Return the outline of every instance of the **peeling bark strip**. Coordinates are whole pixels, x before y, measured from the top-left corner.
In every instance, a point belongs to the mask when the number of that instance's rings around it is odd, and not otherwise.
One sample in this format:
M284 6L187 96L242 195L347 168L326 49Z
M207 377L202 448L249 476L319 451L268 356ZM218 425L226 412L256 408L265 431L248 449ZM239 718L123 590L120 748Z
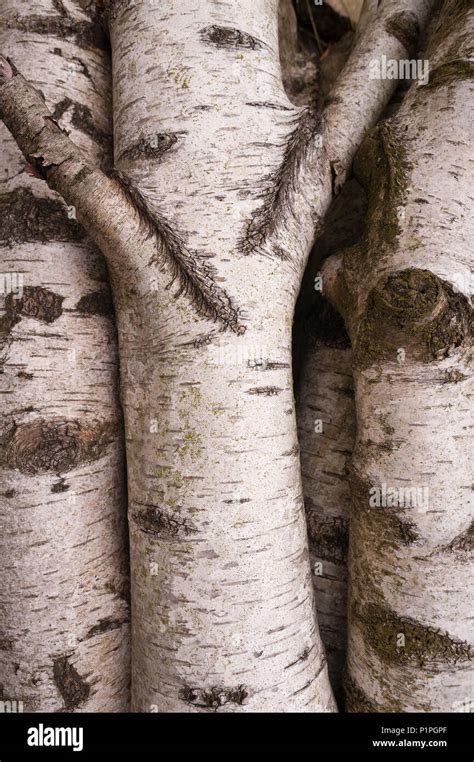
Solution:
M75 668L70 662L68 656L64 656L55 660L53 664L53 675L56 686L63 699L66 711L71 712L76 709L88 699L90 692L90 687L83 677L81 677Z
M61 419L51 420L41 419L14 425L0 439L0 464L4 467L17 469L24 473L37 474L48 472L61 473L69 471L86 462L94 461L100 458L117 433L117 424L109 422L92 422L87 425L74 420L70 421Z
M296 195L296 179L302 164L306 159L310 144L318 133L321 125L320 117L313 107L305 107L298 118L295 128L291 133L284 148L283 159L278 169L274 174L267 177L265 181L265 188L260 195L263 204L257 209L248 223L245 232L238 242L238 248L242 253L247 255L262 248L277 226L284 219L293 214L294 206L297 202ZM273 247L272 254L277 257L284 260L291 259L292 254L279 245Z
M248 696L248 692L243 684L235 688L224 688L214 687L207 689L192 688L186 685L180 692L180 698L186 703L197 707L216 711L223 706L230 704L243 705Z
M226 49L248 49L255 50L260 49L264 46L261 41L249 34L238 29L216 25L212 25L201 29L200 34L201 40L207 44Z
M17 188L0 196L0 217L1 221L0 234L0 240L10 245L23 242L70 241L80 241L84 239L86 233L76 220L68 218L67 208L62 200L35 196L29 188Z
M449 634L423 624L407 617L399 616L389 609L382 605L370 604L360 609L356 604L353 608L353 614L355 619L364 632L364 637L381 659L388 664L403 664L414 663L422 668L427 665L435 669L437 664L442 669L448 664L455 664L461 661L468 661L472 659L473 649L469 643L453 638ZM398 637L401 633L404 637L404 645L399 645Z
M200 258L198 252L189 250L183 239L165 218L150 213L143 195L122 173L114 172L124 191L138 210L143 227L148 231L150 237L156 237L158 252L152 261L167 267L171 273L171 280L167 287L169 289L177 280L179 288L175 296L176 299L183 294L188 297L199 314L205 318L220 322L237 334L244 334L245 328L239 321L239 312L226 292L214 282L214 269Z
M397 38L402 44L410 56L416 52L416 46L419 38L420 30L420 26L417 18L415 14L409 11L401 11L388 19L385 27L387 32Z
M106 49L107 44L104 32L99 23L97 22L79 20L71 15L61 0L53 0L53 5L56 12L54 15L38 14L33 13L23 16L19 14L6 15L2 18L1 25L5 30L18 30L22 32L54 37L70 39L79 47Z
M173 538L183 534L187 535L196 533L196 529L193 528L186 519L181 519L175 516L168 516L165 512L150 505L145 511L136 512L132 514L131 518L143 532L154 535L158 535L161 538Z

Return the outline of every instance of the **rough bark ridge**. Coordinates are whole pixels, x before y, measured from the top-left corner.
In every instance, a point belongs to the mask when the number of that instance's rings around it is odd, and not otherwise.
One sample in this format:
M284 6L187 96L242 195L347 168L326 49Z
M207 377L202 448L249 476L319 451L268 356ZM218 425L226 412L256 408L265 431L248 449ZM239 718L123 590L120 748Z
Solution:
M133 615L133 706L136 710L185 711L331 711L334 707L322 647L316 628L303 506L291 373L291 323L296 295L314 234L333 196L332 160L343 170L355 151L351 121L345 118L351 100L358 104L367 82L351 75L356 61L349 59L338 95L344 129L331 144L331 125L339 120L336 108L319 120L311 109L298 109L288 99L283 88L278 53L278 2L269 0L223 3L168 0L159 4L121 1L110 3L110 30L113 56L116 177L110 178L91 166L51 118L25 80L4 61L0 98L1 115L26 156L34 156L47 181L77 207L79 217L108 257L117 306L128 459ZM381 84L382 95L372 87L357 111L361 121L371 125L395 84ZM406 54L405 44L389 32L381 34L381 47L388 44L395 57ZM397 10L398 3L386 1L373 24L380 31ZM432 4L426 0L412 0L411 7L421 26ZM360 41L356 62L368 59L383 48Z
M128 603L125 510L120 415L117 394L117 360L115 332L104 261L62 199L31 172L7 130L1 125L0 253L2 280L0 323L0 392L3 398L0 431L0 698L23 701L25 711L126 711L129 703ZM108 161L106 135L110 146L110 73L104 53L93 41L93 22L73 5L44 0L35 3L4 0L1 5L0 43L5 54L23 62L23 69L78 144L97 162ZM17 292L9 288L7 275L12 273Z
M369 191L368 225L364 242L325 266L325 286L346 320L353 344L357 415L357 438L352 469L353 506L351 522L348 681L348 705L354 711L462 711L471 706L473 681L471 613L467 601L472 599L472 512L469 456L472 451L472 228L469 205L473 179L473 161L469 153L471 120L474 11L470 2L447 0L431 29L426 57L431 64L429 85L413 85L398 114L369 133L355 162L356 170Z

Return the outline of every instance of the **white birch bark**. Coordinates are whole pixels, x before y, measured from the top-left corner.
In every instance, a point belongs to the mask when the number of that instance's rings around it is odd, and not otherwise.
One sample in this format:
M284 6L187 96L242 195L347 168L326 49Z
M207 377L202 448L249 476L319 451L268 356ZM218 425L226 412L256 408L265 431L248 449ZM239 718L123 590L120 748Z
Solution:
M73 211L39 179L27 173L24 159L5 127L1 124L0 254L2 285L0 322L1 408L0 443L0 687L2 700L22 701L24 711L126 711L129 704L129 622L127 583L128 573L120 409L118 404L116 338L104 260L76 220ZM24 72L43 94L50 109L71 132L71 137L96 161L110 161L110 75L105 50L99 46L98 27L73 3L0 1L0 43L4 52L23 63ZM8 293L8 273L22 290Z
M398 114L369 134L355 165L369 189L369 216L365 242L325 267L325 284L345 316L353 341L358 430L352 472L353 510L351 521L348 698L351 711L472 711L472 539L473 535L472 480L472 214L473 159L471 145L474 12L471 3L447 0L431 31L425 56L430 62L429 86L413 85Z
M51 119L27 83L3 60L0 93L1 115L26 156L34 156L47 180L78 208L78 215L108 257L117 304L130 497L133 647L133 709L145 711L332 711L334 707L322 647L316 627L304 517L291 376L291 326L294 303L315 229L330 203L334 190L321 122L313 111L294 107L284 93L278 54L277 0L231 3L168 0L159 4L119 0L111 4L110 21L113 60L116 179L108 178L89 163ZM355 147L348 122L346 143L340 133L331 155L350 162ZM369 124L385 99L372 89L365 102ZM360 96L360 81L340 95L341 108ZM387 2L376 19L382 29L396 6ZM425 20L430 2L413 0L416 18ZM406 51L397 39L398 53Z

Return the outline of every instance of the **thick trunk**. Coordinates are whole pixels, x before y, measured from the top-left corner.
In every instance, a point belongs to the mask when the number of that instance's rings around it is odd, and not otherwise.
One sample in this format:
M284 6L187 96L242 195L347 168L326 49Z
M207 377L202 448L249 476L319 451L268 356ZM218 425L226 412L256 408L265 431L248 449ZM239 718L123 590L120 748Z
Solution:
M39 179L26 173L24 158L2 124L0 137L2 160L0 271L13 276L14 293L3 275L0 345L2 411L0 435L1 524L0 541L0 697L23 701L24 711L123 711L128 708L129 678L127 567L122 435L117 390L117 359L115 331L104 260L75 219L74 212ZM46 0L36 3L1 1L0 42L5 53L24 62L24 70L79 145L97 161L110 160L109 74L105 51L98 46L101 37L89 18L75 8Z
M201 260L220 264L215 283L225 282L232 296L217 292L209 276L196 284L191 308L182 297L165 303L153 290L153 269L141 271L136 287L146 301L136 304L138 333L120 310L130 308L130 298L118 299L121 351L127 369L123 381L128 454L133 590L133 705L136 710L191 711L329 710L334 707L314 616L292 393L290 339L292 304L298 284L283 256L246 256L239 241L246 221L259 208L263 174L278 165L289 129L298 112L285 97L279 69L276 2L224 4L198 3L185 14L180 3L168 2L151 9L143 2L118 13L111 27L114 67L116 166L143 193L150 216L166 215L171 230L180 230L192 269ZM206 298L217 319L232 330L206 326L199 317L199 306ZM298 260L299 244L289 236L285 255ZM270 308L266 300L272 274L284 271L288 277L273 279ZM148 65L148 51L161 45L154 67ZM132 50L127 43L132 33L137 41ZM249 235L257 236L261 230L254 225Z
M354 711L467 711L472 704L472 565L471 453L472 449L472 234L469 203L473 182L472 161L469 157L471 120L473 4L447 0L429 38L430 81L426 87L414 85L396 117L378 126L367 138L355 166L368 187L370 202L367 234L362 245L325 267L325 283L345 316L353 342L358 427L352 474L353 508L351 524L348 683L348 707Z

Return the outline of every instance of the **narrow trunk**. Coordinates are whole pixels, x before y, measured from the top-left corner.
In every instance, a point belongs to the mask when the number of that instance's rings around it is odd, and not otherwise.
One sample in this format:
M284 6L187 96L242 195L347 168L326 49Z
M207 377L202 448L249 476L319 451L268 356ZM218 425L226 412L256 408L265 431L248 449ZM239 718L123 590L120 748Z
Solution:
M351 518L348 701L351 711L468 711L473 699L472 634L472 508L471 504L472 400L472 227L468 217L473 175L468 155L470 144L474 12L470 2L447 0L431 32L425 57L430 61L429 85L413 85L398 114L369 133L356 162L356 170L370 192L368 226L364 243L325 267L325 282L337 306L343 311L353 342L357 416L357 434L352 473L353 510Z
M294 357L296 385L296 406L304 498L309 539L309 546L319 628L327 656L331 684L339 703L343 705L342 682L346 659L347 623L347 556L349 528L350 493L347 469L352 455L355 433L355 413L350 342L341 317L321 297L320 269L323 260L357 241L362 233L362 223L366 206L364 189L353 179L344 186L327 216L323 233L316 241L305 274L296 310L294 326Z
M117 351L112 309L104 260L88 239L71 209L38 178L28 173L24 159L3 124L0 131L2 184L0 193L1 285L0 349L2 410L0 433L0 499L1 503L0 564L0 697L23 702L24 711L125 711L128 707L129 679L127 563L121 422L117 393ZM110 160L110 79L104 38L89 17L72 5L44 0L36 3L1 0L0 43L4 52L24 62L24 71L43 94L54 115L70 130L73 137L97 162Z

